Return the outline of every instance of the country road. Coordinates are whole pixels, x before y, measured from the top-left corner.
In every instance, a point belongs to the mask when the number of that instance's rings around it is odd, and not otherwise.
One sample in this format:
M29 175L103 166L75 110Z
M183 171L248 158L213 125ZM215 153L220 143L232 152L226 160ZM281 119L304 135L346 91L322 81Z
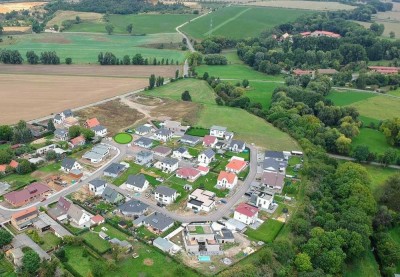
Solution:
M334 154L330 154L328 153L329 156L336 159L350 161L355 161L355 159L347 156L343 156ZM400 166L396 165L388 165L387 167L389 168L396 169L400 170ZM370 164L375 166L379 166L383 167L383 165L379 163L375 162L371 162L367 164Z

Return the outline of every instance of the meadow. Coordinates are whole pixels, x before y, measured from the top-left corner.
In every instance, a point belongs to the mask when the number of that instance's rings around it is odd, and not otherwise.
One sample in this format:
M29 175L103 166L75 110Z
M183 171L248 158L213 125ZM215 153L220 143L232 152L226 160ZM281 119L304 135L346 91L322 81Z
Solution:
M285 8L305 10L322 11L347 10L354 9L354 6L352 6L336 2L323 1L319 2L315 1L309 1L287 0L281 0L277 1L267 1L247 3L250 5L265 7Z
M354 138L352 140L352 146L353 148L359 145L365 145L369 147L370 151L380 154L383 154L388 148L395 149L397 149L388 144L386 138L383 133L377 130L368 128L360 128L360 134Z
M196 39L203 39L212 36L224 36L234 38L242 38L258 36L264 30L269 29L279 24L292 21L300 16L309 12L309 11L278 8L267 8L240 6L228 6L230 7L221 8L184 26L181 30L190 36Z
M352 104L356 102L364 100L369 98L376 97L376 95L372 93L364 92L355 92L351 91L345 92L333 91L326 97L331 100L332 100L335 105L340 106L344 106Z
M258 240L266 242L270 242L274 241L274 240L284 225L285 224L281 222L276 220L270 219L268 219L256 230L249 228L246 230L245 234L251 238L255 240Z

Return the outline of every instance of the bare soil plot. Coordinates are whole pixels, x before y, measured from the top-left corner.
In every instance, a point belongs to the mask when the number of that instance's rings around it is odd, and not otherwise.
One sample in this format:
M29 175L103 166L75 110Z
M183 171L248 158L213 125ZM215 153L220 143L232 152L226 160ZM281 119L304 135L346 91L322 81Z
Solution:
M34 7L39 6L46 4L46 2L21 2L17 3L1 3L0 6L0 13L5 13L10 12L14 10L16 11L23 10L28 10Z
M62 22L66 20L75 20L77 15L78 16L82 19L80 20L91 21L101 21L103 16L103 15L99 13L87 12L66 11L65 11L57 11L54 15L54 16L51 20L47 22L46 26L48 27L52 27L56 24L60 26L61 26Z
M148 78L151 74L155 74L157 76L170 77L174 77L176 70L180 70L182 73L182 66L171 65L165 66L132 66L134 65L126 66L111 66L89 65L12 65L0 64L0 74L19 74L52 75L81 76L95 76L118 77L141 78Z
M309 10L322 10L327 11L342 10L351 10L355 8L354 6L347 5L335 2L327 2L305 1L297 1L283 0L281 1L274 1L252 2L247 2L245 5L280 8L302 9Z
M67 76L33 75L0 74L1 100L2 105L0 117L1 124L10 124L15 123L21 119L30 120L50 115L69 108L75 108L93 103L98 101L116 96L145 87L148 83L148 79L128 78L109 78L76 76L72 77Z
M30 26L20 27L15 26L11 27L3 27L3 34L8 35L14 34L18 34L31 33L31 28Z

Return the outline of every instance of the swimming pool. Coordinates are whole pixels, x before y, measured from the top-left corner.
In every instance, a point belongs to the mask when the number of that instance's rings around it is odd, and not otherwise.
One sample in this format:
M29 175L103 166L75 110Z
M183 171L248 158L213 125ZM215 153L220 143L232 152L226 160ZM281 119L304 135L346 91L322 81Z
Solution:
M198 261L201 262L210 262L211 260L210 256L198 256Z

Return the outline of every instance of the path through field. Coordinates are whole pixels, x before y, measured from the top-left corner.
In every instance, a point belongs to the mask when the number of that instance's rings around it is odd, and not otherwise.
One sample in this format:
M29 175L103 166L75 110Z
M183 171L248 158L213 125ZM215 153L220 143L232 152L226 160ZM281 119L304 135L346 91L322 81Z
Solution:
M212 34L215 31L219 29L225 25L238 18L245 13L250 10L252 9L250 8L248 8L240 12L233 17L232 17L218 25L212 29L205 33L203 34L207 36Z

